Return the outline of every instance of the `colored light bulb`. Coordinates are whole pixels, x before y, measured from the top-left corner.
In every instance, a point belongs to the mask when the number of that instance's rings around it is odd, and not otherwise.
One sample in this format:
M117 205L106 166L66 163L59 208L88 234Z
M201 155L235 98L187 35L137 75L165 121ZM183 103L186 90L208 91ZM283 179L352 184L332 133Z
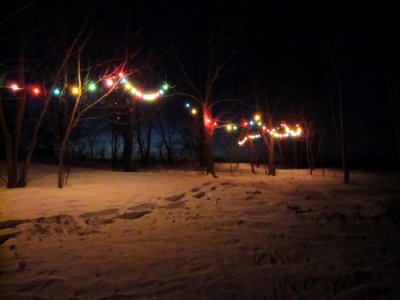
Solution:
M111 79L107 79L105 83L107 87L112 87L114 83L115 82Z
M10 88L12 89L10 90L16 91L20 89L21 89L16 83L12 83L14 84L11 84Z
M39 88L37 87L33 87L32 90L33 95L37 96L40 95L41 92Z
M89 91L95 91L97 88L96 84L94 83L89 83L88 88Z
M59 88L54 88L52 93L53 93L54 96L60 96L61 94L61 89Z
M71 89L71 93L74 95L78 95L80 92L79 88L75 86L74 85Z

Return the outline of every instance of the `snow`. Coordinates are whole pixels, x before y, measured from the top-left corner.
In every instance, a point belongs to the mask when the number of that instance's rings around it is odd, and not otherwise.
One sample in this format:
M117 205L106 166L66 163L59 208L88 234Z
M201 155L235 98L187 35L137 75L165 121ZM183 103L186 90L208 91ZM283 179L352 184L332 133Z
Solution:
M55 166L33 165L28 187L21 189L6 189L4 185L0 186L0 266L0 299L293 299L400 299L400 233L397 212L392 209L400 200L399 175L361 172L353 172L351 185L341 185L341 173L336 170L327 170L324 177L318 169L312 177L305 170L279 170L276 177L266 176L261 168L256 175L251 174L249 166L242 164L234 174L229 171L229 165L217 165L217 179L194 171L163 170L132 173L73 168L67 186L63 189L57 189Z

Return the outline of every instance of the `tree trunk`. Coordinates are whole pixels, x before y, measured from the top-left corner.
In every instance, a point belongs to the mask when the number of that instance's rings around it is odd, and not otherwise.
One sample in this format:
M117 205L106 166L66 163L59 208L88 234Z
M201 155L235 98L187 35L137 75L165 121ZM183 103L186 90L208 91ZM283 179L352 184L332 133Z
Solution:
M25 183L21 181L19 162L19 155L20 141L24 116L27 102L27 97L26 90L24 89L18 91L18 97L17 111L15 117L15 127L13 131L10 130L6 121L6 117L1 99L0 108L0 115L1 125L6 145L6 167L8 179L7 184L8 188L24 187ZM25 84L24 48L26 48L22 44L19 58L18 75L18 79L21 84Z
M18 164L18 159L14 155L13 147L15 142L11 134L6 122L4 109L2 99L0 99L0 118L2 130L5 142L6 154L6 161L7 183L7 188L14 188L19 187ZM1 93L0 96L1 98Z
M203 122L200 123L196 125L198 125L198 146L198 169L201 170L205 170L207 167L207 158L206 151L207 153L206 138L206 130Z
M135 126L134 125L134 111L130 111L129 114L128 124L125 129L123 135L124 143L122 159L123 161L123 170L126 172L132 172L134 171L133 160L133 150L134 142L133 144L134 130Z
M150 162L151 139L153 123L153 120L150 120L148 124L147 139L147 147L145 153L145 166L148 167Z
M212 145L214 128L214 122L212 118L211 107L211 105L206 101L204 105L203 106L203 113L204 135L204 151L206 166L206 174L210 174L215 178L217 177L215 173L214 161Z
M172 166L174 164L173 159L172 153L172 149L170 145L166 145L166 148L165 146L167 153L167 161L170 166Z
M266 145L266 149L268 153L268 159L266 171L267 175L272 176L276 176L275 158L274 147L274 139L272 135L266 136L268 135L263 134L262 136L265 144Z
M18 161L16 157L14 156L13 145L13 141L7 141L6 139L6 166L8 178L7 183L7 188L14 188L21 187L19 180L19 174Z
M67 144L67 142L68 138L64 138L60 146L59 153L58 172L58 186L60 189L63 188L66 180L66 171L64 162L65 160L65 155Z
M59 188L63 188L67 181L67 180L69 173L69 165L66 165L65 162L69 138L73 130L77 124L79 119L75 118L76 114L76 111L80 100L79 96L76 100L76 102L73 113L72 112L71 118L64 136L61 143L59 150L59 154L58 175L58 186Z
M268 175L271 176L276 176L275 156L274 149L274 139L272 135L269 137L268 158Z
M146 167L149 165L150 156L151 144L151 137L153 121L151 119L148 123L148 125L146 137L146 142L142 136L142 127L140 123L141 122L138 122L137 131L137 140L138 142L141 159L143 166Z
M51 97L47 94L44 101L44 105L36 122L34 130L32 135L32 139L21 171L21 179L20 179L23 186L26 186L27 180L27 176L28 172L31 162L34 150L35 150L38 139L39 130L41 126L43 120L48 108L48 106L50 102ZM59 74L56 75L59 76Z
M247 144L247 148L249 152L250 163L251 167L251 172L256 175L255 166L257 164L256 153L254 147L253 141L250 138L249 140L245 142L249 143Z
M116 130L112 130L111 137L111 141L112 159L112 165L114 169L117 167L117 160L118 142L118 133Z
M145 165L145 147L142 136L142 125L140 121L139 120L137 121L136 132L137 133L136 135L139 151L141 159L142 166L143 165Z
M214 161L212 147L212 133L206 130L205 133L205 140L204 145L206 164L206 174L210 174L214 177L216 177L214 166Z

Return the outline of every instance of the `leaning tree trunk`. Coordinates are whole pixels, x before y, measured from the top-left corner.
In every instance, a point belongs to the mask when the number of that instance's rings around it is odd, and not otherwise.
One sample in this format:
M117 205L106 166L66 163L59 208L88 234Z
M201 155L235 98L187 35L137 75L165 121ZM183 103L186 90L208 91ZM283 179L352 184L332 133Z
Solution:
M59 150L58 176L58 186L60 189L63 188L66 183L67 178L69 174L68 167L69 166L65 166L65 161L68 144L69 139L72 132L76 125L78 124L79 120L78 108L80 107L81 99L81 94L80 92L75 100L73 109L63 138L62 138ZM78 85L80 89L82 85L81 83L80 70L80 56L78 56Z
M256 175L255 166L257 163L256 154L253 142L250 138L247 142L248 142L248 146L247 147L249 154L251 168L251 172Z
M26 186L27 182L27 176L29 168L31 163L34 150L35 150L38 139L39 131L40 128L43 120L48 108L48 106L50 102L50 96L46 95L44 101L44 105L41 111L37 120L33 131L32 138L24 163L22 167L21 174L21 178L20 178L22 186Z
M73 130L77 124L79 120L76 116L77 109L79 105L80 100L80 96L74 101L76 101L72 115L64 136L61 142L59 150L58 176L58 186L59 188L63 188L66 183L69 173L69 165L66 165L66 158L68 143ZM67 163L69 163L68 160Z
M27 182L27 176L30 166L34 150L35 150L38 140L39 131L51 100L51 94L45 94L44 104L36 122L35 126L33 130L32 138L25 160L21 172L21 183L25 186ZM56 83L61 75L75 46L78 41L80 34L75 38L63 59L63 60L58 69L53 79Z
M37 143L39 130L48 107L51 96L50 94L45 96L44 107L40 113L33 130L32 139L27 153L21 169L19 166L19 148L24 116L27 103L27 97L26 90L24 89L18 92L18 102L17 111L15 119L15 129L11 132L6 122L2 103L0 103L0 119L6 144L6 159L8 179L7 186L8 188L22 187L26 186L27 180L27 176L33 153ZM20 47L19 63L18 70L18 80L20 84L25 84L25 64L24 60L25 48L25 44L24 35L21 35L21 39L22 43ZM53 78L55 83L58 80L83 30L81 30L72 43L65 56L57 72Z

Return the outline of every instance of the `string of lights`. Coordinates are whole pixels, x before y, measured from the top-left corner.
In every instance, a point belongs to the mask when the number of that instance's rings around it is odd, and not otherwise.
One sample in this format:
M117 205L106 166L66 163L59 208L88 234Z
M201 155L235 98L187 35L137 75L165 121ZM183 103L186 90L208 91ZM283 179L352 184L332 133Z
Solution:
M243 129L255 131L257 130L264 134L268 134L274 138L284 139L285 138L293 138L301 136L302 132L302 129L298 123L293 127L288 126L286 123L281 123L280 126L269 128L263 124L262 120L261 115L257 113L253 118L249 120L245 120L240 123L229 123L225 125L221 125L220 127L225 127L227 133L236 132L240 129L245 130ZM263 135L259 134L248 134L238 141L238 143L240 146L244 144L249 140L259 139ZM185 103L185 108L189 110L192 115L197 115L198 109L194 107L189 103ZM214 121L214 125L217 125L216 121ZM209 122L213 121L208 119Z
M257 139L261 137L261 135L259 134L255 134L251 135L246 135L243 139L238 141L238 144L241 146L250 139L251 140Z
M147 101L153 101L158 99L165 94L169 87L168 83L163 83L159 89L154 91L145 91L134 84L123 72L119 72L118 75L106 77L99 82L102 82L104 87L110 89L118 86L119 85L123 86L123 89L131 94L136 98ZM50 91L54 97L60 97L68 90L72 96L77 96L86 91L92 93L97 92L99 88L98 86L98 82L91 81L87 81L82 88L75 84L68 84L66 90L56 86L51 88ZM38 85L29 85L23 86L14 82L12 82L5 86L13 92L17 92L21 90L25 90L33 95L33 96L38 97L47 92L44 88Z

